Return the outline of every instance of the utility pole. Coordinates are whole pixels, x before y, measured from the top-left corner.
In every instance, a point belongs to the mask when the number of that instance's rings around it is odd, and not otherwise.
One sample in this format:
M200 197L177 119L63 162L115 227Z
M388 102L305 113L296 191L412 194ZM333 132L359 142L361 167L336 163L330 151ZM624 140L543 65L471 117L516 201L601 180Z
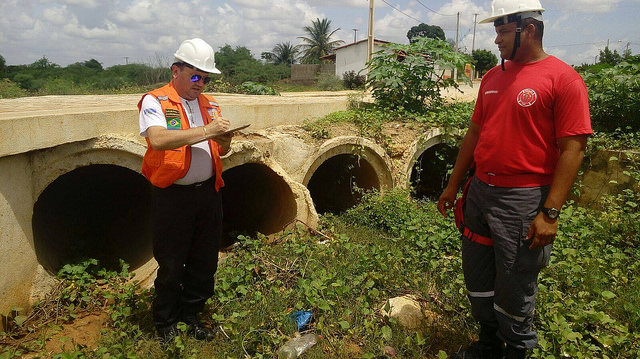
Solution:
M456 34L455 47L455 51L458 52L458 48L459 32L459 21L460 13L458 12L457 11L456 29Z
M353 41L354 43L357 42L357 33L358 29L355 28L351 30L355 31L354 32L354 41Z
M476 29L477 19L478 13L474 14L474 24L472 42L472 46L471 53L472 55L475 48L475 43ZM472 81L475 76L475 70L472 66L471 73L471 79Z
M125 59L125 64L129 65L128 64L128 58L130 57L126 56L124 57Z
M371 61L374 45L374 28L373 30L374 24L374 0L369 0L369 13L368 36L367 58L367 62Z
M477 19L478 13L474 14L474 26L473 30L472 47L472 52L474 51L475 47L475 43L476 29Z
M456 29L456 30L455 51L458 52L459 48L458 49L459 31L459 20L460 14L461 13L457 12ZM453 74L453 78L455 82L457 79L457 68L454 68Z

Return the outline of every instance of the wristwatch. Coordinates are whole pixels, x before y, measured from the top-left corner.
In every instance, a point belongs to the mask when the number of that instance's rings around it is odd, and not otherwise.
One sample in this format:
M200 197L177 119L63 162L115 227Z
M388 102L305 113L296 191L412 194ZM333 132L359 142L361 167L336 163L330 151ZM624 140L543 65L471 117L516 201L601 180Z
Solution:
M542 207L541 208L541 212L545 214L548 218L554 220L558 218L560 213L560 210L556 208L550 207L552 208Z

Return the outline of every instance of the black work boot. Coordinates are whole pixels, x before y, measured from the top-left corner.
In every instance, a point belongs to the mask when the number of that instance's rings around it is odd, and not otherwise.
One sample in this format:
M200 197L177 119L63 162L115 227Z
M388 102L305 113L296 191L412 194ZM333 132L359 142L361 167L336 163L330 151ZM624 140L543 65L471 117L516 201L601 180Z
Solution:
M478 341L472 343L469 347L460 350L452 355L451 358L456 359L502 359L504 356L504 343L497 335L497 328L482 324L481 323L481 328Z
M175 340L174 339L178 334L178 330L176 325L174 324L169 326L160 328L156 328L158 333L158 337L161 343L166 345L171 343Z
M210 341L215 338L215 331L212 329L205 326L194 316L189 316L184 318L184 322L188 325L187 335L197 340Z
M515 347L508 345L507 346L505 352L505 359L522 359L526 358L527 350L525 349L519 349Z
M502 347L494 346L478 341L472 343L468 348L462 349L455 353L450 356L450 358L455 359L500 359L504 358L504 352Z

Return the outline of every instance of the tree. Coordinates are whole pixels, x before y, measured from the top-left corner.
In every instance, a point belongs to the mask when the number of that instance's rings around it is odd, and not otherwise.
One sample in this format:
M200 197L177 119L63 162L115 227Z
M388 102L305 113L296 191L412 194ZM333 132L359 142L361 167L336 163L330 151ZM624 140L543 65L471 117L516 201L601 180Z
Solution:
M297 59L298 59L299 49L297 46L293 46L289 41L285 43L279 43L273 48L271 52L264 52L261 56L265 61L276 64L280 64L283 63L289 65L296 63Z
M0 57L0 78L6 77L5 76L6 62L3 56L1 54Z
M445 35L443 29L436 25L428 25L424 23L412 27L407 33L407 37L411 43L415 42L415 37L426 37L428 38L446 40Z
M28 66L31 68L40 69L59 68L59 65L56 64L52 62L44 56L43 57Z
M599 63L612 65L616 65L622 61L622 57L615 49L612 53L607 45L604 50L600 50L599 57Z
M472 55L475 66L476 71L479 76L481 76L487 71L498 64L498 59L491 51L487 50L480 49L472 51Z
M302 60L303 63L320 63L320 57L330 54L335 48L344 43L342 40L336 40L332 41L331 38L340 28L338 28L332 31L330 29L331 21L325 18L321 20L317 18L315 21L312 21L312 26L305 26L304 30L308 36L298 37L304 42L301 46L304 54Z

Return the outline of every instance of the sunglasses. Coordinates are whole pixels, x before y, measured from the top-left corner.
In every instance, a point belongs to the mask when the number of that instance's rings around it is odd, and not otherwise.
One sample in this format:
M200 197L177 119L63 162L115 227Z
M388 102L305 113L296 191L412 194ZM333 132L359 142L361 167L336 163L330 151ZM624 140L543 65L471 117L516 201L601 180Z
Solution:
M196 82L200 81L202 79L204 84L207 84L212 79L208 76L204 76L196 74L195 74L191 76L190 81L195 83ZM185 62L177 62L173 64L176 65L181 66L185 66L191 69L198 70L193 66Z
M191 76L190 81L193 82L197 82L201 80L202 79L204 84L207 84L212 79L208 76L203 76L196 74L195 74Z

